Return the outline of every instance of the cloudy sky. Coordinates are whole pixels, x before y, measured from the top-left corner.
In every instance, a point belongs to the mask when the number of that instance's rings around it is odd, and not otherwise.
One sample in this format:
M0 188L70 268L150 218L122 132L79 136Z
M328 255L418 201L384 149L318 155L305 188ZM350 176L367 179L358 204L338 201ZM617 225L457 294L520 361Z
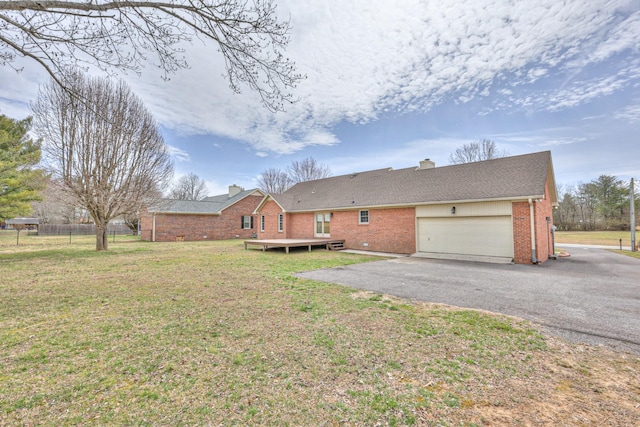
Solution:
M300 101L287 107L287 112L274 114L262 107L255 93L233 94L223 76L223 62L215 46L194 42L185 52L191 67L163 80L157 69L149 67L140 75L123 76L160 122L166 141L172 147L177 175L193 172L207 181L210 195L225 193L231 183L253 189L260 173L270 167L284 168L292 161L311 156L330 167L334 175L387 167L401 168L417 165L419 160L430 157L438 165L448 165L448 155L463 144L487 138L512 155L548 150L552 152L557 183L568 185L589 181L602 174L640 179L640 2L636 0L450 0L278 0L278 14L292 21L291 41L287 53L306 77L293 93ZM38 86L48 78L35 64L23 61L24 71L17 73L8 67L0 68L0 113L19 119L30 114L28 102L36 97Z

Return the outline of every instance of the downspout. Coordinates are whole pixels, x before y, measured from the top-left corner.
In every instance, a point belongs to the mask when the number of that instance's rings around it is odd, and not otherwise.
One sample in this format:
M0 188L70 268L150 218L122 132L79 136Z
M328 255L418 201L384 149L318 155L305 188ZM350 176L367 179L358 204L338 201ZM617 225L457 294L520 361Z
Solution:
M156 238L156 216L155 212L152 216L152 230L151 241L154 242L155 242Z
M528 201L530 209L530 219L531 235L531 239L532 257L531 259L533 264L537 264L538 262L536 255L536 239L535 230L534 209L533 202L531 198L529 198Z

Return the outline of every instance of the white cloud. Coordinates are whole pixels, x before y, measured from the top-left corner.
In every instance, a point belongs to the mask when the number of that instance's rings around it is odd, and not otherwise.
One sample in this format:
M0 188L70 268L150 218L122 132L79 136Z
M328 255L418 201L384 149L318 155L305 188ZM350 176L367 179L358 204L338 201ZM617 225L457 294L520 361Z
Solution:
M544 142L535 144L538 147L551 147L561 145L567 145L581 142L589 140L585 137L581 138L574 137L572 138L563 138L551 139Z
M575 67L581 68L590 63L606 61L609 58L628 49L637 51L638 47L637 42L640 31L640 11L637 10L633 11L630 6L631 11L626 17L622 18L625 15L611 15L610 20L614 22L613 25L601 28L601 37L597 38L597 43L592 44L593 49L584 49L582 55L580 55L574 60L568 62L567 68Z
M614 113L613 117L618 120L622 120L631 123L635 123L640 122L640 104L636 103L637 104L630 105L621 110Z
M35 99L38 93L39 87L38 81L43 83L48 79L48 75L42 70L36 67L31 66L35 63L23 58L18 58L15 65L18 71L7 66L0 66L0 113L13 118L20 119L28 116L32 114L29 106L29 100Z
M187 162L191 161L189 153L179 148L169 145L167 145L169 152L170 156L175 160L179 162Z
M215 47L197 42L186 47L185 56L192 67L172 76L169 82L162 81L160 72L152 68L145 70L142 77L130 75L125 78L164 126L184 134L213 134L247 143L258 156L269 154L290 154L310 146L331 146L340 142L331 128L341 122L367 123L388 112L397 113L427 110L447 99L463 103L495 93L500 95L492 109L516 107L531 111L568 109L623 90L638 80L639 64L617 61L615 74L597 68L627 50L637 51L637 41L640 37L640 14L636 0L539 0L533 3L517 0L407 0L400 2L381 0L323 1L279 0L280 16L291 17L293 29L287 55L296 61L299 71L307 76L294 92L300 101L288 107L286 113L272 114L262 107L256 93L233 94L224 78L224 64ZM10 87L4 82L5 70L0 81L0 89L7 100L34 96L33 78L12 78ZM0 110L13 109L11 102L0 98Z
M623 28L638 36L640 32L631 22L616 22L616 11L630 2L589 2L575 1L564 4L553 0L538 2L536 7L517 1L492 1L442 2L406 1L394 4L372 0L344 2L280 2L282 12L290 12L294 29L289 52L307 78L298 88L299 103L291 106L286 114L270 115L247 97L231 102L218 85L213 92L223 103L209 99L210 108L197 108L212 116L214 120L199 120L211 131L249 142L257 150L262 152L291 153L310 145L331 145L339 142L327 129L339 121L366 122L387 111L426 110L454 93L461 103L487 94L487 87L507 73L511 88L547 78L550 68L581 54L581 46L594 44L604 52L584 59L583 66L606 58L605 51L613 52L629 47L629 36L622 37ZM580 81L564 90L516 99L516 104L552 109L568 108L621 89L633 76L618 75L604 81L595 77L581 90ZM618 42L598 38L598 34L608 36L615 35ZM614 26L607 33L601 34L606 26Z
M511 155L520 154L531 150L527 147L532 147L536 150L545 150L554 149L554 147L567 146L574 144L582 143L593 140L593 136L568 136L573 133L573 129L569 127L550 127L548 128L538 128L533 130L510 133L501 133L489 135L488 139L492 140L499 144L499 148L505 148Z
M214 196L218 195L227 194L228 192L228 186L220 184L219 182L212 180L205 180L206 185L207 189L207 196Z
M403 142L399 142L394 146L381 151L374 157L364 154L358 157L351 156L347 157L342 156L337 158L330 159L327 163L331 168L333 175L340 175L390 167L396 169L418 166L421 160L428 158L435 162L437 166L443 166L449 163L448 158L449 154L458 147L469 142L469 139L447 138L439 138L427 139L425 138Z

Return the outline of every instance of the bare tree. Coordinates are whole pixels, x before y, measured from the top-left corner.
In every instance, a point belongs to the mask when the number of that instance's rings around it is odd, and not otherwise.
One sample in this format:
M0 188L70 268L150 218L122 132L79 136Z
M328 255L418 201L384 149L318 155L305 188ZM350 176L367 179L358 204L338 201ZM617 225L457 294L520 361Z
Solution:
M283 193L296 183L320 179L331 176L331 171L329 167L320 163L311 156L301 161L292 161L286 171L275 168L268 169L262 172L258 179L258 187L266 193L279 194Z
M77 222L79 218L81 208L79 208L73 195L66 191L63 183L59 179L47 179L45 191L41 192L43 197L41 201L33 202L32 207L34 215L39 218L41 224L68 224Z
M508 151L500 150L498 149L494 141L483 139L482 140L465 144L461 147L456 149L449 157L450 164L459 164L487 160L509 156Z
M207 187L205 181L200 178L199 176L193 173L189 173L188 175L182 176L172 188L170 192L170 198L180 200L199 200L207 196Z
M41 87L38 98L32 105L35 116L35 130L44 140L43 150L52 166L54 175L64 184L64 188L89 212L96 225L96 250L108 250L107 227L110 220L118 216L138 211L142 205L150 203L150 197L156 196L158 187L166 186L173 173L169 152L155 120L142 103L122 80L116 83L106 78L89 77L77 72L66 77L75 96L62 88L53 80Z
M329 167L320 163L312 157L309 157L301 161L292 161L292 162L288 169L288 174L293 183L296 183L315 180L325 178L331 176L331 171Z
M276 19L276 8L272 0L170 0L146 1L142 0L116 1L0 0L0 65L13 66L17 57L26 57L35 61L47 71L56 83L70 90L73 81L66 81L64 71L71 66L86 65L96 66L105 71L121 70L139 72L147 60L148 52L156 56L155 65L162 69L165 76L188 65L179 44L194 38L215 41L225 61L226 76L232 89L239 93L243 84L259 93L265 106L274 111L283 109L283 102L293 100L289 91L303 77L295 72L295 64L283 55L289 40L290 23Z
M271 168L262 172L257 181L259 189L266 193L277 194L284 193L287 189L291 187L293 183L286 172L276 168Z

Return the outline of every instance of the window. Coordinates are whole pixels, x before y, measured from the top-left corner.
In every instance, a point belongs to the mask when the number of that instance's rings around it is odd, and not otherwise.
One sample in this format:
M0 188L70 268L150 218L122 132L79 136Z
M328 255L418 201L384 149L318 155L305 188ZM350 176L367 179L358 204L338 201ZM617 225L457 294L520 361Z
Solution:
M262 215L260 217L260 231L263 232L265 231L265 217L266 216Z
M368 224L369 222L369 211L367 210L362 210L360 211L359 212L359 224Z
M278 214L278 232L283 232L283 214Z
M241 219L241 228L244 229L252 229L253 227L253 217L251 216L242 216Z

